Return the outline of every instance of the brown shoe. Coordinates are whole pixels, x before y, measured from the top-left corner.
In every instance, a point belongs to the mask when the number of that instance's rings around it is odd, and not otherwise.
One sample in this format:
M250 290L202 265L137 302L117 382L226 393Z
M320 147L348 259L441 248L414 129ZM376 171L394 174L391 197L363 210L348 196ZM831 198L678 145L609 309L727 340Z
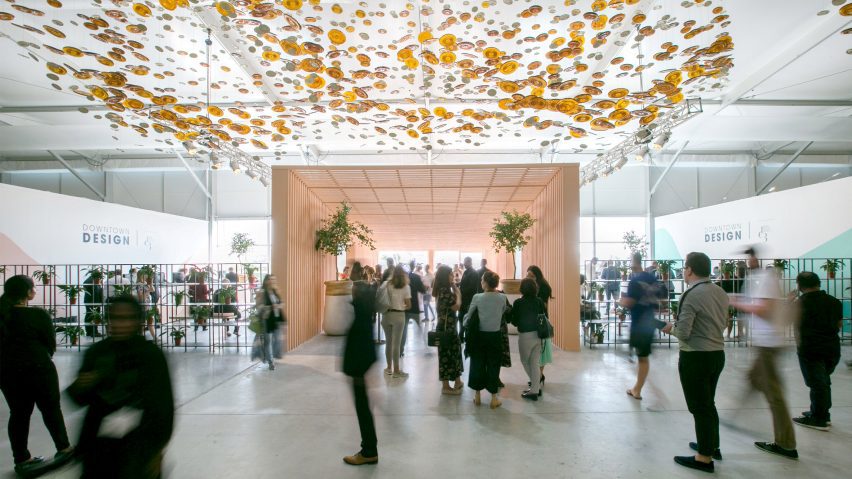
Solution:
M351 456L345 456L343 459L344 462L350 465L354 465L377 464L378 462L378 456L372 457L367 457L363 456L361 452Z

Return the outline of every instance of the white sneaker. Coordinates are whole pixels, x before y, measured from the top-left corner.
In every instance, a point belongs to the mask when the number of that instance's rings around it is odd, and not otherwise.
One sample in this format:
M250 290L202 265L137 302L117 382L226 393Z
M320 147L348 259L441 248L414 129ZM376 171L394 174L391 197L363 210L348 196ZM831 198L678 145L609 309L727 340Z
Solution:
M392 378L405 378L409 377L409 374L405 372L401 371L394 373L393 374Z

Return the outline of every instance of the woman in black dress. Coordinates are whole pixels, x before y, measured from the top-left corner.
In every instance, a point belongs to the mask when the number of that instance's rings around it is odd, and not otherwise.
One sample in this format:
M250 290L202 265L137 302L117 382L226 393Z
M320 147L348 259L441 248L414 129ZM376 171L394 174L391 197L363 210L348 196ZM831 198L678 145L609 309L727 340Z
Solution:
M0 385L10 410L8 432L17 474L28 475L45 466L45 458L32 456L27 448L30 422L34 406L38 407L46 427L50 433L57 451L53 462L54 466L72 459L73 449L70 445L61 409L58 376L52 357L56 350L55 332L51 318L44 309L28 307L28 302L34 298L35 291L32 279L24 275L15 275L6 280L3 294L0 298Z
M376 353L372 333L372 323L375 312L375 303L376 289L365 276L360 262L355 262L352 268L350 278L353 282L352 297L355 317L346 338L343 356L343 372L352 378L354 401L362 438L360 451L353 455L344 457L344 462L351 465L374 464L378 462L377 441L373 417L370 408L364 376L376 360Z
M443 331L448 330L454 332L448 344L441 343L438 348L439 364L439 378L443 383L442 394L455 395L461 395L464 384L460 376L464 370L461 352L461 344L457 331L457 318L456 313L461 305L461 295L459 290L452 281L452 270L447 266L440 266L436 272L432 292L437 304L437 312L436 331ZM449 381L454 380L454 386L450 386Z

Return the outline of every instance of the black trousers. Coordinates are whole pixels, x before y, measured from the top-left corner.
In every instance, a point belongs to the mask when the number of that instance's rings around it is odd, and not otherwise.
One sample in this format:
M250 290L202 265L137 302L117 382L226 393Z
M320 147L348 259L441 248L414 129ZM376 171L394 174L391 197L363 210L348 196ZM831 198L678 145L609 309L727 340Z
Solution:
M8 425L8 433L12 449L15 464L29 460L31 455L28 449L28 441L30 422L34 407L37 406L42 415L42 419L54 442L57 451L64 450L70 446L60 405L60 397L58 379L56 370L52 364L49 370L32 371L28 373L7 372L8 376L3 378L2 390L10 410L10 415Z
M377 450L377 439L373 416L370 409L365 381L363 376L352 376L353 388L353 394L355 403L355 407L362 439L361 446L361 452L364 457L375 457L378 455Z
M715 393L719 377L724 367L725 361L724 351L701 351L691 352L681 351L678 364L679 375L688 409L694 418L696 436L699 454L710 457L720 444L719 433L719 418L715 403Z
M830 376L839 362L840 356L834 355L822 357L818 356L805 356L798 354L799 362L806 386L810 389L810 411L814 419L818 421L830 421L830 409L832 405L831 396L831 383Z
M502 358L502 337L500 331L496 332L479 332L476 337L476 343L471 351L470 358L470 370L468 383L469 387L477 391L484 389L488 390L492 394L497 394L500 382L499 377Z

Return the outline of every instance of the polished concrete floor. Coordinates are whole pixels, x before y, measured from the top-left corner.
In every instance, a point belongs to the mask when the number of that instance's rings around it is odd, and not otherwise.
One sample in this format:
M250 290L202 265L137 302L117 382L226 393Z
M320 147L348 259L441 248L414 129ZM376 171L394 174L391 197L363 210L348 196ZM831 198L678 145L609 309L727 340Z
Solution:
M684 478L705 476L673 464L672 456L690 454L687 443L694 439L692 419L686 409L677 376L677 349L658 346L653 352L650 382L639 402L624 394L634 377L634 368L623 349L586 349L579 353L555 352L555 362L546 369L547 383L542 401L526 402L519 397L527 381L516 354L513 367L501 373L506 386L502 407L496 410L472 404L473 392L466 388L462 396L442 396L437 378L436 350L426 347L424 334L412 326L403 366L411 375L407 380L384 377L381 362L369 372L370 394L379 437L380 465L356 467L344 465L342 455L356 452L360 439L347 378L339 372L341 338L318 337L285 356L274 372L250 362L245 353L169 352L178 405L176 430L167 453L168 478L220 478L240 476L256 478L428 478L445 477ZM757 478L805 477L809 479L847 477L852 465L852 371L841 365L833 377L833 428L829 433L796 427L801 460L793 461L759 451L752 442L772 439L770 415L762 396L745 397L744 377L754 350L731 347L716 397L723 423L721 436L724 461L717 461L717 476ZM809 399L792 351L782 363L791 413L805 410ZM34 454L51 454L51 443L37 412L32 423L30 448ZM59 352L56 358L63 388L69 383L80 358L79 352ZM0 433L0 475L11 477L11 454L7 437ZM82 413L65 404L69 432L76 436ZM80 472L72 466L47 477L76 477ZM8 420L8 409L0 404L0 423ZM844 359L852 359L852 348L844 347Z

